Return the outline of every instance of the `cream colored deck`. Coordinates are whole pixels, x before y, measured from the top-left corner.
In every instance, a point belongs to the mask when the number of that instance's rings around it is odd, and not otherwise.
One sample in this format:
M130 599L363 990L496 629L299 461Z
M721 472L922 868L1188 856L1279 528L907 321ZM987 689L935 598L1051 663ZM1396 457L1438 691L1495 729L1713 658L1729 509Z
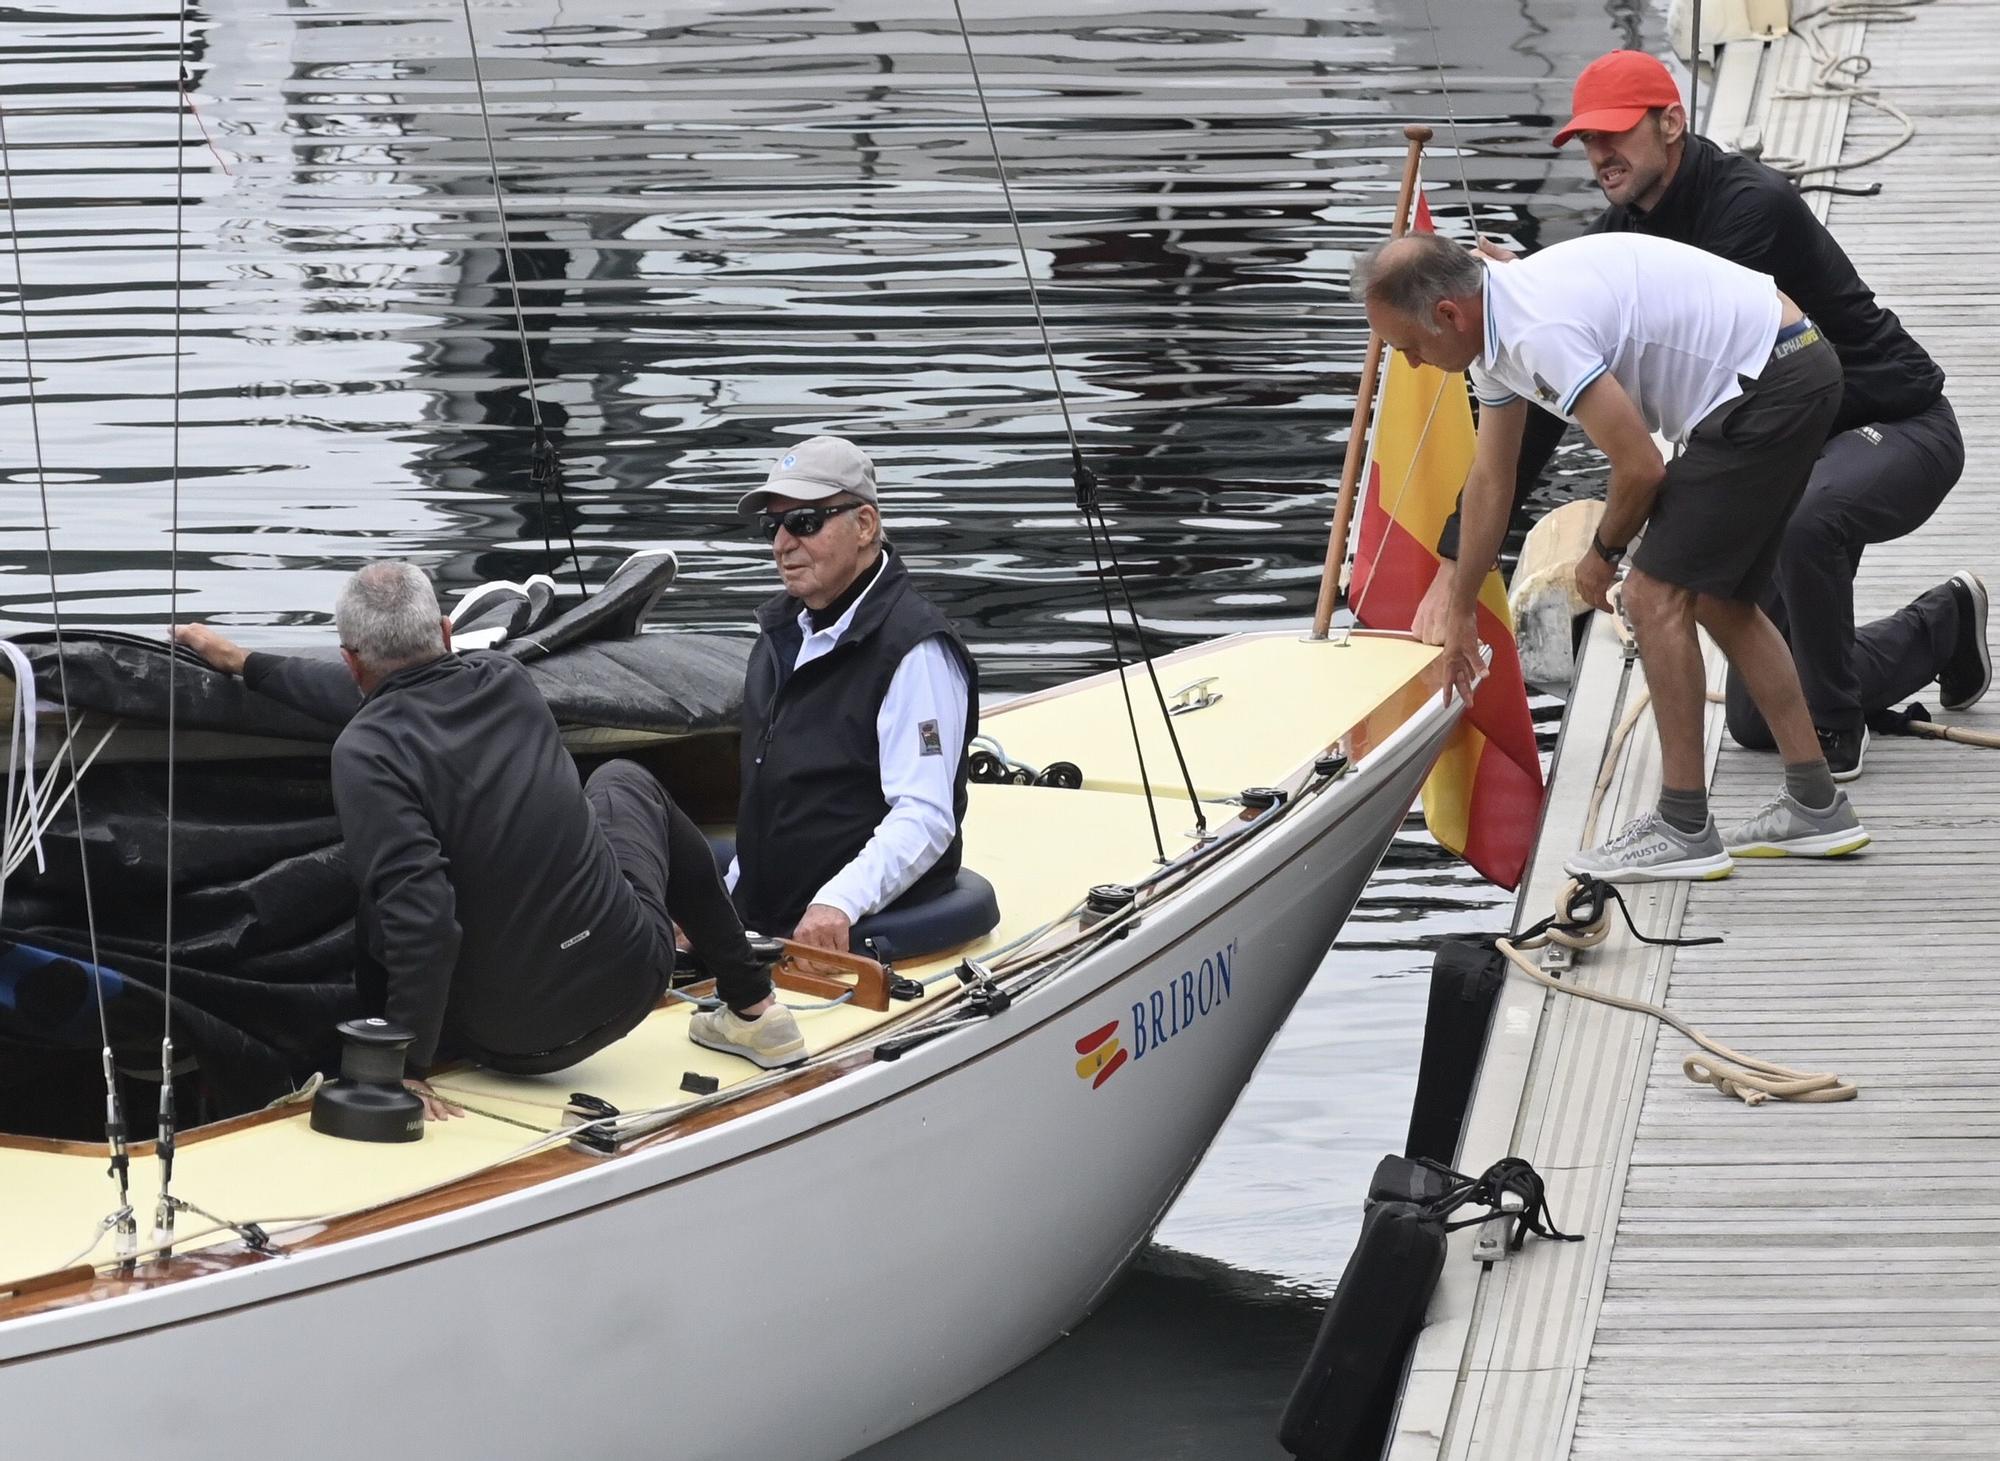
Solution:
M1899 738L1876 744L1852 793L1877 841L1849 863L1744 864L1731 880L1634 899L1651 931L1724 935L1726 945L1667 954L1638 950L1622 931L1574 977L1659 999L1716 1037L1772 1059L1850 1075L1864 1090L1850 1105L1747 1108L1684 1081L1680 1038L1641 1019L1509 984L1478 1086L1461 1165L1476 1170L1507 1150L1525 1153L1550 1177L1555 1215L1586 1243L1539 1246L1482 1274L1459 1236L1417 1352L1390 1454L1396 1460L1625 1461L1710 1455L1833 1458L2000 1457L2000 911L1995 884L2000 754ZM1856 592L1861 619L1890 611L1963 566L2000 580L2000 370L1991 344L2000 309L1978 260L2000 220L1990 59L2000 54L2000 2L1941 0L1908 23L1869 27L1870 78L1920 122L1917 141L1852 180L1882 182L1881 198L1833 200L1830 222L1860 271L1944 365L1969 448L1968 472L1935 519L1911 538L1870 551ZM1583 799L1625 690L1616 643L1598 626L1559 752L1548 824L1521 910L1526 921L1547 913L1562 856L1578 842ZM1833 108L1752 106L1748 123L1774 152L1841 138ZM1775 763L1723 743L1715 775L1718 815L1737 815L1767 792ZM1614 789L1616 818L1651 801L1657 782L1655 743L1642 734ZM1893 138L1893 123L1857 109L1844 141L1851 157ZM1991 699L1961 722L2000 731L2000 705ZM1795 48L1774 58L1786 79L1803 73Z
M510 1157L538 1134L495 1116L547 1129L560 1125L560 1106L570 1091L587 1091L629 1111L696 1100L679 1088L689 1070L734 1086L760 1074L748 1063L696 1047L685 1037L689 1006L673 1003L609 1050L554 1076L523 1079L473 1069L440 1076L435 1084L488 1112L429 1126L424 1141L400 1147L340 1142L311 1133L303 1107L295 1117L183 1144L174 1187L180 1196L232 1220L272 1222L356 1211L476 1172ZM1436 652L1395 640L1358 637L1346 648L1275 635L1220 642L1202 658L1230 687L1226 701L1190 719L1225 711L1190 741L1217 784L1235 788L1284 779L1420 673ZM1143 798L1131 792L975 785L966 822L966 861L994 883L1002 912L1001 925L967 953L998 948L1066 914L1094 884L1134 881L1155 869L1155 850ZM83 1246L114 1198L102 1155L0 1148L0 1282L49 1271ZM1128 732L1114 684L1041 699L1031 708L1037 732L1055 752L1091 765L1106 763ZM829 1050L917 1007L900 1001L885 1015L847 1006L801 1011L799 1021L813 1053ZM157 1163L148 1156L133 1161L133 1201L145 1222L157 1192ZM1169 856L1189 846L1185 804L1160 810ZM957 957L900 969L919 978L951 968ZM946 978L926 998L941 1001L960 987ZM109 1243L93 1259L109 1261Z
M1209 690L1222 698L1206 708L1173 717L1193 785L1202 798L1231 797L1248 787L1274 784L1290 773L1302 755L1300 733L1348 724L1353 706L1378 704L1420 673L1437 652L1414 642L1358 635L1349 640L1308 643L1288 635L1267 635L1194 647L1158 662L1161 689L1168 695L1196 680L1213 676ZM1032 697L982 716L982 731L999 740L1009 756L1039 767L1063 759L1083 769L1088 787L1136 793L1142 781L1117 678L1107 676L1094 684L1053 698ZM1144 668L1132 665L1127 671L1148 776L1157 796L1186 797ZM1267 690L1283 685L1285 697L1275 706Z

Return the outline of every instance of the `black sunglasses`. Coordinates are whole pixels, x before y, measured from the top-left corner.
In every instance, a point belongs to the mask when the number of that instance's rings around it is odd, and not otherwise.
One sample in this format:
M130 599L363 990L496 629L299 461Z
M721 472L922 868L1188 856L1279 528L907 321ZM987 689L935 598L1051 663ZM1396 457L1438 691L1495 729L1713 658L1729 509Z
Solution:
M759 521L764 535L768 541L774 541L781 526L796 538L804 539L816 536L831 518L865 504L858 502L849 502L831 507L806 506L794 508L781 513L759 513Z

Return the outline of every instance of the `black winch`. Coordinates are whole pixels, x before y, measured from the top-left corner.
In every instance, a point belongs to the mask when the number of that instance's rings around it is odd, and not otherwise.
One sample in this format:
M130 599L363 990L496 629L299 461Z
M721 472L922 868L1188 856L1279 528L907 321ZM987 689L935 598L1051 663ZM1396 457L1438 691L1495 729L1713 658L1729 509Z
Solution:
M379 1017L346 1020L336 1027L343 1044L340 1078L322 1085L314 1097L310 1121L312 1129L342 1139L386 1143L419 1141L424 1133L424 1108L421 1098L402 1084L406 1052L416 1036L412 1030Z

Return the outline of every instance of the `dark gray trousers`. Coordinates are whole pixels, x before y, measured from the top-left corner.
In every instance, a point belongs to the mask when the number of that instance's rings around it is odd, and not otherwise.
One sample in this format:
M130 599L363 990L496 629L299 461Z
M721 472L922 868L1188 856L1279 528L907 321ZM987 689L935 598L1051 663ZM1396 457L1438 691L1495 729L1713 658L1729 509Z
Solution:
M746 1008L772 992L767 970L753 960L742 925L727 895L706 840L651 774L632 761L614 760L601 765L586 781L583 790L623 877L640 904L651 947L634 951L631 962L632 998L622 1013L562 1047L532 1054L500 1053L456 1046L452 1053L492 1068L518 1074L542 1074L566 1069L622 1038L646 1018L666 989L675 961L674 923L677 919L718 980L718 994L734 1008Z
M1927 521L1962 474L1965 450L1954 412L1942 396L1931 407L1907 419L1855 428L1829 439L1785 531L1777 569L1762 606L1791 645L1813 722L1829 729L1857 729L1868 711L1891 706L1933 682L1956 642L1959 625L1955 598L1944 585L1931 589L1896 613L1858 628L1854 625L1853 586L1865 547L1902 537ZM1739 745L1770 750L1775 741L1733 668L1727 682L1727 725Z
M717 994L731 1007L741 1009L759 1002L772 991L767 970L752 958L745 931L728 894L706 838L672 800L656 778L632 761L614 760L601 765L585 782L585 792L618 865L665 948L663 967L672 969L676 919L718 984Z

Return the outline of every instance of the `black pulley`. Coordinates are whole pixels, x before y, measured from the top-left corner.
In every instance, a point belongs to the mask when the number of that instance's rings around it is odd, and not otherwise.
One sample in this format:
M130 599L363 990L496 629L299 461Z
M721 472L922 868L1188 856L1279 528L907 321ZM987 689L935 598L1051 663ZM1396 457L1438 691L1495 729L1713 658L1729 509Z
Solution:
M421 1099L402 1084L407 1049L416 1037L410 1029L378 1017L344 1021L336 1028L343 1041L341 1077L320 1087L314 1097L310 1121L313 1130L344 1139L385 1143L417 1141L424 1135L424 1111Z
M1083 782L1083 772L1074 762L1057 761L1049 764L1035 778L1035 783L1042 786L1073 790L1082 788Z
M1282 789L1262 786L1246 788L1240 792L1240 799L1245 806L1254 810L1267 810L1281 804L1287 799L1288 793Z
M1086 909L1090 913L1101 917L1116 913L1131 904L1136 896L1133 888L1127 885L1104 884L1091 887L1086 897Z
M975 748L968 757L967 768L968 779L973 782L989 784L1007 781L1007 769L1000 759L987 750Z

